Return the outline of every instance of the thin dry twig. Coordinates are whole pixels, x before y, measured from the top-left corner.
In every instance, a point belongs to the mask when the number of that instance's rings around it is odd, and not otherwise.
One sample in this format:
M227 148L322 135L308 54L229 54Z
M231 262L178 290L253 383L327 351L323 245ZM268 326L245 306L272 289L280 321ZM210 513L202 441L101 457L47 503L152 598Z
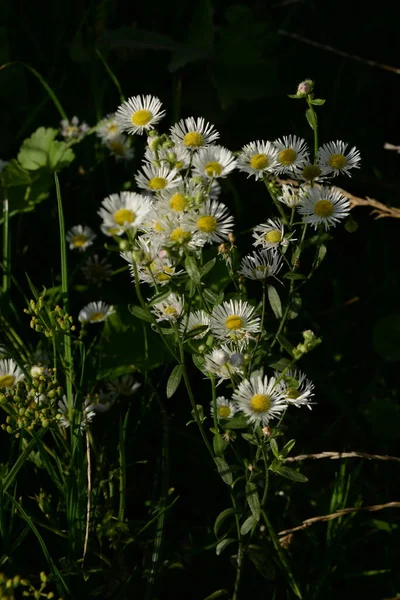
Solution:
M285 458L283 462L298 462L310 459L321 459L326 458L331 459L354 458L364 458L370 460L374 460L393 461L400 462L400 458L392 456L386 455L379 455L353 451L351 452L340 452L326 451L321 453L308 454L304 454Z
M303 530L318 522L329 521L354 512L367 511L376 511L388 508L400 508L400 502L398 501L364 507L354 507L341 509L331 514L310 518L303 521L301 525L293 528L281 531L277 535L281 537L280 542L283 546L289 545L293 535L293 533Z

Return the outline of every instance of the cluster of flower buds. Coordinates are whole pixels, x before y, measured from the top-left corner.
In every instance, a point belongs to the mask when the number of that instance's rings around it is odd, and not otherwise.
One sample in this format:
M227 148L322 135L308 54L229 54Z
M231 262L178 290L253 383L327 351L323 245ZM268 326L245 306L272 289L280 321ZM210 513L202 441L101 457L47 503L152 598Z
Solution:
M62 308L58 304L52 311L45 307L43 298L41 295L36 303L32 298L29 303L29 308L24 309L24 312L31 315L30 327L36 331L44 333L46 337L52 337L58 332L69 333L75 331L76 327L73 323L73 318Z

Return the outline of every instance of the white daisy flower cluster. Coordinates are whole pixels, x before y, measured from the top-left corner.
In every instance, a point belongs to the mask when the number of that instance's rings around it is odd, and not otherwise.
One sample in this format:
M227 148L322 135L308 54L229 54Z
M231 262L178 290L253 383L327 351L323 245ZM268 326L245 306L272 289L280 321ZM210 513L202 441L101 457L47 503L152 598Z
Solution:
M108 114L96 125L96 134L103 144L115 158L117 162L131 160L135 154L131 144L130 138L121 131L118 119L115 114Z
M89 131L90 127L84 122L79 123L79 119L77 116L73 116L71 121L64 119L60 121L61 129L60 131L62 136L67 141L74 139L78 139L83 137Z

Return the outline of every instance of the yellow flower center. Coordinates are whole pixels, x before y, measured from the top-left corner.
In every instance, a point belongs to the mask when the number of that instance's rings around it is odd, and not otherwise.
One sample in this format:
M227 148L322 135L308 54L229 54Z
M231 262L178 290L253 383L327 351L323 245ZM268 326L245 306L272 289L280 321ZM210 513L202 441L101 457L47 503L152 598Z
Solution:
M347 160L345 156L341 154L334 154L329 158L328 162L329 166L333 168L334 169L343 169L347 164Z
M316 202L315 206L314 204L314 212L317 216L322 218L325 217L331 217L334 212L334 208L333 204L329 200L325 199Z
M184 145L188 147L200 147L203 145L204 141L202 134L198 132L190 132L185 135L184 140Z
M191 233L187 231L186 231L180 227L178 227L174 229L170 235L170 240L179 244L183 244L191 239Z
M101 321L103 318L104 320L105 315L104 313L99 311L100 312L94 312L90 317L90 321Z
M114 218L113 216L115 223L116 223L121 226L125 223L131 223L135 221L136 217L135 213L128 209L125 208L117 210L114 214Z
M116 227L112 227L108 229L108 233L111 235L114 235L118 233L119 231L120 230Z
M107 130L109 134L113 135L119 133L119 129L117 125L113 123L113 124L108 125Z
M169 316L173 316L177 315L177 311L176 308L172 306L169 306L165 308L164 313L165 314Z
M85 244L88 240L87 236L86 236L83 234L76 234L72 239L72 243L74 247L79 248L80 248L85 245Z
M217 220L212 216L201 216L197 221L197 228L201 231L207 233L211 233L215 231L217 227Z
M232 330L237 330L243 327L244 323L242 318L239 316L235 315L231 315L229 316L228 316L225 322L227 329Z
M228 407L230 406L220 406L217 411L218 417L225 419L225 418L229 418L229 417L231 413L231 409Z
M256 412L263 413L263 412L267 412L270 407L271 403L271 401L269 397L263 394L256 394L251 398L250 403L252 409Z
M255 169L260 169L258 170L264 169L269 166L269 161L268 157L264 154L255 154L250 160L250 166Z
M268 273L268 266L266 265L257 265L254 270L255 275L256 274L258 273L263 275L266 277Z
M320 168L316 165L308 165L303 169L302 174L303 178L307 181L310 181L316 178L321 175L322 172Z
M13 385L15 381L15 377L11 375L4 375L0 377L0 388L5 388L13 386Z
M160 232L164 231L164 229L158 221L155 221L153 225L154 230L158 232Z
M175 168L179 170L183 168L184 164L183 161L179 161L175 163Z
M217 162L210 162L206 164L204 168L206 173L209 177L222 175L221 174L223 168L221 164Z
M175 193L171 198L169 204L172 210L179 212L184 210L187 204L187 202L183 196L183 195L179 193Z
M295 161L297 157L297 152L293 149L291 148L287 148L279 152L278 159L281 164L285 166L288 166L292 165Z
M301 394L300 393L296 388L291 387L286 390L286 395L288 399L294 400L298 398Z
M116 141L111 141L109 145L112 152L117 155L122 155L125 153L125 149L124 145L120 142Z
M149 123L153 116L151 112L147 110L143 109L140 109L133 114L131 118L133 125L137 126L138 127L143 127L147 125Z
M152 190L160 190L165 188L167 184L168 183L166 179L161 177L155 177L151 179L150 180L148 184L149 186Z
M280 231L278 230L271 230L265 234L265 241L269 243L279 243L282 239L282 235Z

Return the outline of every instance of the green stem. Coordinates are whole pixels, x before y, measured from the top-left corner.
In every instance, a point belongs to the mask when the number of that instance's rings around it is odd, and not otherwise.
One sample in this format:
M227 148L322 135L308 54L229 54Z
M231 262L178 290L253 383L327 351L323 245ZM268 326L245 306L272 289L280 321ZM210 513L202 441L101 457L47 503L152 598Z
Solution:
M274 185L265 178L263 180L273 201L281 216L283 223L287 225L288 223L287 218L281 203L278 199L275 192L275 188Z
M9 206L8 199L6 196L3 200L3 293L6 294L10 287L11 268L10 261L10 243L9 220Z
M126 490L126 452L125 447L126 439L126 435L130 410L129 407L123 421L120 425L119 448L119 512L118 517L120 522L124 521L125 508Z
M213 411L214 429L218 431L218 420L216 396L216 391L215 380L214 376L210 373L210 378L212 386L212 395Z
M236 575L232 600L238 600L239 596L239 589L241 580L243 563L244 554L243 549L243 544L240 529L240 521L239 516L237 512L237 507L235 499L233 494L231 491L231 498L232 504L235 510L235 518L238 538L239 542L237 560Z

